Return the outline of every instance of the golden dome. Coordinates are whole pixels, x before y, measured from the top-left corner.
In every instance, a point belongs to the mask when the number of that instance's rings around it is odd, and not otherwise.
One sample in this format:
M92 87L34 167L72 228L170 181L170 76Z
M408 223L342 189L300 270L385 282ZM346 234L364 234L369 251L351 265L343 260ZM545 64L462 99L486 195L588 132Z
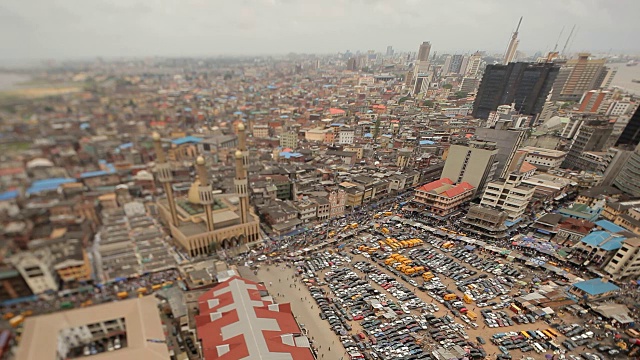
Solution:
M198 156L196 160L196 164L199 165L203 165L205 164L205 160L204 157L200 156Z
M243 123L239 123L237 126L237 130L240 131L244 131L245 129L245 125Z
M239 150L238 149L235 153L235 157L238 159L242 158L243 157L243 153Z
M157 132L153 132L152 137L153 140L155 141L159 141L161 138L160 134Z

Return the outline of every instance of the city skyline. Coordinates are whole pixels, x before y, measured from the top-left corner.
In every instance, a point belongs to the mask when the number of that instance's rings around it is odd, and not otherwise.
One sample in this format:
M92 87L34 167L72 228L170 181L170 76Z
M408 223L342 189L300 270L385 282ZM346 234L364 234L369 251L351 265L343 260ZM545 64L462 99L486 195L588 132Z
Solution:
M576 24L577 30L569 44L568 51L614 52L639 53L640 46L627 40L640 29L633 17L640 9L640 2L624 0L614 2L594 1L536 2L494 0L480 3L461 1L443 2L404 0L400 2L331 0L320 3L309 3L292 0L261 0L227 3L220 3L197 0L187 2L161 1L152 2L110 1L90 2L68 1L63 4L40 0L32 0L24 2L12 1L0 6L1 59L70 59L100 56L108 57L248 55L298 53L331 53L371 49L383 52L388 44L399 52L415 52L419 43L430 40L433 53L462 53L485 50L491 53L504 52L519 17L524 16L519 36L519 50L528 53L553 50L564 25L559 47L563 46L571 27Z

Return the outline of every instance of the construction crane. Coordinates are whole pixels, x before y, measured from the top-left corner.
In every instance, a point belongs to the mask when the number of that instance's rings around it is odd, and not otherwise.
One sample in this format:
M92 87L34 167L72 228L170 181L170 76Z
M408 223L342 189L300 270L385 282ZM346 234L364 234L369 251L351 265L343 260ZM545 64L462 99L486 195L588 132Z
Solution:
M576 25L575 24L572 28L570 33L568 37L562 50L561 55L565 56L565 52L576 27Z

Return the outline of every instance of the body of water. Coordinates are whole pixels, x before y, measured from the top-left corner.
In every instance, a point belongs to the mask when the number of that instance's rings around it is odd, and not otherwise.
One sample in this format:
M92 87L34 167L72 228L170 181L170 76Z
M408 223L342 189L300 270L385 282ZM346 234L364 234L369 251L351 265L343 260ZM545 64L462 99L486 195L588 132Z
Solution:
M626 66L626 63L619 64L607 64L607 66L617 69L617 72L612 82L612 86L617 86L637 95L640 95L640 83L635 83L631 81L634 79L640 80L640 65L634 66Z
M19 74L5 73L0 73L0 91L12 90L18 88L20 83L26 82L30 80L30 76L26 75Z

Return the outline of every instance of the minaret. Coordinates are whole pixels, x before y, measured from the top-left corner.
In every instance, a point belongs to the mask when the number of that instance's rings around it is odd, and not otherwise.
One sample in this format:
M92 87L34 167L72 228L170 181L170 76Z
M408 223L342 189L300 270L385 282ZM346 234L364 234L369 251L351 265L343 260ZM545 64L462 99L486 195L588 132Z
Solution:
M212 207L214 200L212 192L212 188L208 178L208 173L205 167L205 160L202 156L198 156L196 160L196 168L198 177L200 184L199 183L198 193L200 202L204 208L206 217L207 228L210 233L214 230L213 216L213 212Z
M152 136L156 155L156 174L157 178L162 184L166 195L170 213L171 213L171 221L172 225L177 226L179 225L175 201L173 194L172 187L173 176L170 165L166 160L165 154L162 147L160 135L156 131Z
M246 137L245 126L243 123L239 123L237 127L238 133L238 150L241 151L243 160L243 165L244 167L248 166L249 162L248 155L249 157L249 155L246 144Z
M519 28L521 24L523 17L521 17L518 24L516 29L513 33L506 52L505 55L504 59L503 64L506 65L513 61L515 57L517 48L519 43L518 36Z
M243 155L242 151L238 150L235 153L236 178L234 179L235 191L239 198L240 210L240 214L242 225L248 222L247 216L249 204L248 203L248 183L246 170L243 165Z

